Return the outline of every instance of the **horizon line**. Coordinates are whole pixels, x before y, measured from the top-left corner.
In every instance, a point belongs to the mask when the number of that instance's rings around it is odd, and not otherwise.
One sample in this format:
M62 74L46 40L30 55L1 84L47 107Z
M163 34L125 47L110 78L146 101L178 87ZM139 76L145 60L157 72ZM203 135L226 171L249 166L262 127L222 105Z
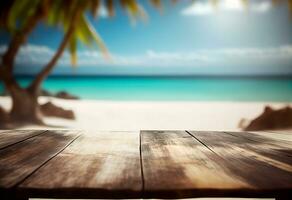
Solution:
M228 75L208 74L210 75L202 74L196 74L186 75L182 74L176 75L170 75L164 74L166 75L158 74L157 75L147 74L143 75L139 74L52 74L47 78L52 78L73 77L102 77L107 78L105 77L111 78L115 77L120 78L149 78L288 78L288 79L292 78L292 74L264 74L246 75L248 74L240 75ZM18 78L26 77L30 78L35 77L35 74L15 74L15 77Z

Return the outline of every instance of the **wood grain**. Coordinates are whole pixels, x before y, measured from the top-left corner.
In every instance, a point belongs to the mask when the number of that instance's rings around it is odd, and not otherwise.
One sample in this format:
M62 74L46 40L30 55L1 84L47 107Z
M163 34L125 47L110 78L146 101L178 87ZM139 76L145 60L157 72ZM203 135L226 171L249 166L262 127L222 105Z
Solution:
M47 132L23 141L16 144L0 150L0 189L7 188L11 188L26 178L43 164L58 153L71 142L77 137L78 132L74 131L47 131Z
M139 140L139 132L91 132L90 134L86 134L74 141L71 145L31 176L23 183L19 187L22 191L26 191L30 197L63 198L141 198L142 182L140 161Z
M262 156L264 156L260 158L267 160L270 164L272 163L277 166L280 167L287 165L286 170L287 170L292 173L292 143L288 141L276 140L270 138L266 136L260 136L256 134L245 132L225 132L230 135L235 136L233 137L229 137L230 139L234 139L238 142L233 144L238 144L243 148L247 148L247 149L256 153ZM225 137L224 133L222 133L222 137ZM240 138L235 138L234 137L238 137Z
M46 131L41 131L19 130L8 130L4 131L4 130L0 132L0 149L6 148L6 147L18 142L20 142L22 141L38 135Z
M249 184L233 175L225 166L226 163L221 158L184 131L142 131L141 136L142 162L144 177L144 197L151 198L175 198L219 196L235 196L240 194L241 188L252 188Z
M256 134L262 137L267 137L273 140L278 141L283 141L287 142L287 140L290 144L292 141L292 133L282 133L278 134L280 133L270 132L264 132L260 131L262 132L250 132Z
M228 161L225 166L235 175L240 179L247 182L259 191L268 191L275 194L283 192L291 192L292 184L292 158L287 152L283 151L274 150L274 146L261 141L248 140L244 138L221 132L202 132L190 131L191 134L223 158Z
M288 130L279 130L267 131L269 132L283 134L290 134L291 135L292 134L292 130L290 129Z
M46 198L173 198L200 197L269 197L286 198L292 196L292 165L291 138L289 133L255 133L176 131L149 131L133 132L110 132L92 131L87 133L75 131L4 131L0 130L0 199L12 199L33 197Z
M266 145L267 148L267 145L269 149L282 149L291 150L292 153L292 136L290 142L290 137L287 137L286 135L274 133L262 132L226 132L228 133L238 137L244 138L244 139L257 142L263 145L267 144Z

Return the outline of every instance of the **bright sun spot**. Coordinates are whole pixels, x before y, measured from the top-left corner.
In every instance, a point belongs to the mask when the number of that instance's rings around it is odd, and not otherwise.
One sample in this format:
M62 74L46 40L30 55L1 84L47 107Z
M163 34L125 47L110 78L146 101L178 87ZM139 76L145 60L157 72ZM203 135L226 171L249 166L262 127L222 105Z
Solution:
M201 16L215 14L217 11L222 12L232 12L236 13L238 12L242 12L248 9L252 12L257 13L264 13L272 8L272 4L271 0L253 1L250 2L248 6L245 5L242 0L222 0L218 2L217 6L213 6L215 5L210 1L197 1L195 2L190 6L182 10L182 15L189 16L196 16L194 15Z

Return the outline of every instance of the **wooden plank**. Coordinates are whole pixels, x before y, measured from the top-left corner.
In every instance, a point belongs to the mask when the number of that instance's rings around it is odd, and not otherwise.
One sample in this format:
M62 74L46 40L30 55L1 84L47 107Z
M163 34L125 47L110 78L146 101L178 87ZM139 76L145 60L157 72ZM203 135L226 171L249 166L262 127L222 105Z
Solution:
M260 131L262 132L250 132L264 137L267 137L271 139L279 141L283 141L291 143L292 141L292 134L289 133L285 134L280 134L272 132L264 132Z
M275 135L278 135L286 139L287 140L292 141L292 132L291 130L287 131L289 130L282 131L284 130L280 130L276 131L264 131Z
M80 137L61 153L41 168L24 182L19 186L19 190L26 193L31 197L54 198L141 198L142 184L139 144L139 132L91 132L91 133Z
M288 165L292 166L292 143L288 141L279 141L271 139L265 136L260 136L255 134L243 132L225 132L228 134L235 137L241 137L238 139L236 139L232 137L228 137L233 140L235 139L236 140L238 144L244 148L248 148L251 151L253 151L262 156L282 162ZM275 162L275 165L279 164L276 164L278 162ZM225 137L224 133L222 136Z
M0 134L0 149L6 148L6 147L25 140L43 133L46 131L34 130L8 130L4 131L1 131Z
M269 132L283 134L287 134L291 135L292 134L292 130L290 129L288 130L277 130L267 131Z
M184 131L141 131L141 140L142 160L144 183L144 197L149 198L179 198L196 197L227 196L231 197L245 195L244 190L254 188L248 182L239 178L235 175L230 173L229 169L225 167L226 163L222 158L214 153L190 135ZM255 192L250 192L251 196Z
M274 194L284 194L288 193L291 194L292 188L292 159L287 153L273 150L268 144L246 139L221 132L202 132L190 131L191 134L217 154L226 160L229 161L226 166L234 175L238 176L241 180L245 180L247 182L259 191L270 192Z
M292 140L290 141L289 142L289 137L284 136L286 135L272 133L264 132L225 132L231 134L234 136L245 138L245 139L258 142L262 144L269 144L266 146L272 149L282 149L291 150L292 153Z
M47 131L45 133L8 147L4 149L0 150L0 189L4 189L8 189L13 187L22 181L30 175L42 165L57 154L62 150L71 142L77 137L78 132L74 131Z

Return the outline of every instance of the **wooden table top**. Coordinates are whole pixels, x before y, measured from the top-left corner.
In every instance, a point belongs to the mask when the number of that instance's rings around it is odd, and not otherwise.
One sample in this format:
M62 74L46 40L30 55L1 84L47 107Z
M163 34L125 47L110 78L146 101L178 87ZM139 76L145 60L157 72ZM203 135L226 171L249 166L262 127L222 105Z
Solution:
M287 198L292 196L292 132L210 132L188 131L134 131L130 132L118 131L107 132L97 131L53 130L36 130L32 131L24 130L0 130L0 199L26 199L30 197L53 198L176 198L199 197L270 197Z

